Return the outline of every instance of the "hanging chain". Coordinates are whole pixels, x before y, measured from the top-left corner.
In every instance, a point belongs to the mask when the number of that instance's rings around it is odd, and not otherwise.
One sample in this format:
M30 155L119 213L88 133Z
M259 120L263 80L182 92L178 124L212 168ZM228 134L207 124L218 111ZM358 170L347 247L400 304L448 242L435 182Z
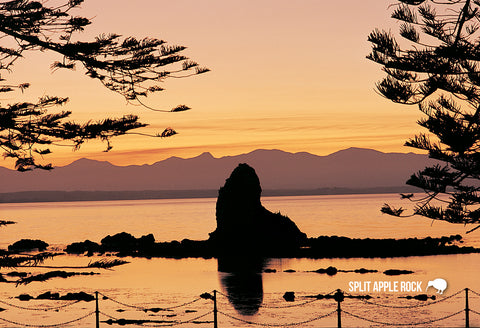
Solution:
M106 298L106 299L118 304L126 307L133 308L144 311L149 310L149 308L129 304L121 302L103 294L99 292L99 295L101 295ZM181 304L169 307L164 308L160 308L160 310L166 311L186 306L194 303L202 299L203 298L199 297L191 301L186 302Z
M81 302L81 300L77 300L73 302L62 305L55 307L36 308L24 307L20 306L0 300L0 304L1 303L8 306L24 310L37 311L45 311L56 310L68 307L80 302Z
M262 323L254 322L235 317L226 313L219 311L217 312L231 319L249 324L267 327L285 327L302 325L308 323L322 319L327 317L337 312L337 310L335 310L331 312L324 315L300 322L284 324L274 324Z
M83 316L73 320L61 323L56 324L52 324L38 325L21 323L12 321L2 318L0 318L0 321L3 321L8 323L26 327L35 327L42 328L55 327L59 327L80 321L96 313L97 312L93 311Z
M458 295L463 292L465 290L461 290L449 296L443 298L439 300L434 301L422 304L412 305L406 306L402 306L390 305L372 302L360 298L360 301L364 302L364 303L376 306L390 308L416 308L428 306L443 302ZM351 294L346 294L349 295Z
M361 320L367 321L372 323L391 326L408 326L423 325L428 324L447 319L454 316L464 312L464 310L461 310L457 312L453 313L450 314L443 317L426 321L414 323L392 323L384 322L366 318L349 312L344 310L341 312Z

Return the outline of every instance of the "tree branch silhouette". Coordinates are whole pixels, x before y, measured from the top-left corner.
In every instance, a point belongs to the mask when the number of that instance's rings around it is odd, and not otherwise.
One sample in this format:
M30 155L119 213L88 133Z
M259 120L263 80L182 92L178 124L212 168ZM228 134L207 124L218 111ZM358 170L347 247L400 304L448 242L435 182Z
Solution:
M77 35L92 23L84 17L70 15L71 11L83 3L83 0L71 0L54 7L48 7L48 2L25 0L0 1L0 92L4 93L19 90L23 92L31 85L27 82L16 85L5 81L2 77L13 69L16 61L24 58L27 52L34 51L52 52L63 56L62 60L54 62L51 66L52 70L63 69L74 70L77 64L83 65L87 76L100 82L108 89L121 95L129 102L137 102L145 108L156 111L177 112L188 110L189 106L179 105L170 110L157 109L145 104L142 99L151 94L165 90L159 85L169 78L180 78L204 73L210 71L180 53L187 47L168 44L162 40L148 37L141 39L130 37L123 38L117 34L101 34L91 41L78 41ZM123 135L127 132L148 125L138 121L138 116L129 114L119 118L106 118L95 122L77 123L67 120L72 112L66 111L51 114L47 111L52 107L64 105L69 98L52 97L46 96L33 103L17 103L4 106L0 105L0 147L4 152L4 156L16 159L15 167L21 172L37 168L51 170L52 164L41 165L36 158L52 153L51 147L64 140L70 140L75 151L85 142L91 139L99 139L107 144L106 151L110 151L112 137ZM164 132L156 135L166 138L177 133L168 127Z
M433 165L413 174L406 183L416 187L428 195L422 198L404 197L416 203L412 215L418 215L432 219L461 224L480 224L480 216L480 38L480 2L468 0L447 0L442 2L423 0L399 0L392 11L392 18L400 23L399 35L403 40L399 43L391 33L376 29L370 33L368 40L372 45L372 50L367 58L381 65L386 77L375 85L379 93L394 102L403 104L416 105L424 116L416 122L429 132L419 134L407 141L404 145L428 152L430 158L437 160L439 164ZM395 207L385 204L381 212L396 216L404 216L405 209ZM480 225L468 231L475 231Z

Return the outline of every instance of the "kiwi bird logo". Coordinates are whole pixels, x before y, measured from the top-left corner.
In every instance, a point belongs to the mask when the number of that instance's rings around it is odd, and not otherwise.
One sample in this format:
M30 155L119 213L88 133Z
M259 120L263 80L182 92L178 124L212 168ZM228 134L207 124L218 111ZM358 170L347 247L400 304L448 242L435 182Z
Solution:
M447 283L446 280L439 278L429 281L427 287L425 291L430 287L435 287L433 288L437 289L437 293L442 294L447 287Z

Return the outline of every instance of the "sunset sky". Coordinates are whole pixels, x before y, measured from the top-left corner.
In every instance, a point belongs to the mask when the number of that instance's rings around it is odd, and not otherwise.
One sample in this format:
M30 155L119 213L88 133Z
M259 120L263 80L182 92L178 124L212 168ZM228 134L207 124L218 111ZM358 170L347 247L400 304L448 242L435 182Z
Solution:
M374 89L375 82L383 76L380 67L365 58L371 48L366 36L376 27L395 29L395 24L389 16L388 2L373 0L358 1L352 0L337 1L303 0L299 1L269 0L228 1L222 0L177 0L173 1L153 0L132 1L120 0L86 0L77 14L94 20L84 33L86 38L109 32L140 37L150 36L188 47L184 54L212 70L208 73L185 79L167 80L163 86L166 90L144 101L151 107L169 109L183 103L193 108L188 112L163 114L128 104L121 96L111 92L84 75L80 67L75 71L50 71L50 63L60 58L46 53L29 53L7 78L17 82L30 82L33 86L23 94L11 93L1 99L3 104L24 100L33 100L43 95L69 96L70 102L63 108L74 111L74 120L81 121L131 113L139 115L150 126L137 131L145 133L161 132L166 127L172 127L180 133L173 138L161 139L130 135L113 139L113 151L104 154L105 145L98 141L90 142L76 152L62 147L51 149L55 152L44 159L60 167L82 157L108 161L120 165L152 163L173 156L192 157L207 151L218 157L243 153L260 148L325 155L349 147L373 148L385 152L408 152L413 150L402 146L405 140L420 130L415 121L421 116L415 107L396 105L378 95ZM11 162L4 161L2 165L11 167Z

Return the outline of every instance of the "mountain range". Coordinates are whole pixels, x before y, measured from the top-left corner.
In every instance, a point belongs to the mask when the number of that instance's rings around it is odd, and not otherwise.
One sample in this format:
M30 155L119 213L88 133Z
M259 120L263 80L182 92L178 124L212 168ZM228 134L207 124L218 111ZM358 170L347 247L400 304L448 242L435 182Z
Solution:
M323 157L304 152L292 153L276 150L256 150L246 154L216 158L209 153L204 153L196 157L185 159L173 157L148 165L117 166L108 162L85 159L80 159L62 167L57 167L51 171L36 170L22 173L0 166L0 194L0 201L6 201L5 196L14 193L26 195L34 191L38 199L40 190L46 195L52 195L52 191L75 192L85 195L94 192L132 192L137 193L145 191L163 191L163 193L146 198L163 198L170 191L172 195L182 196L181 191L188 191L187 195L212 196L206 190L216 192L223 184L233 169L240 163L247 163L256 170L264 190L289 190L288 194L308 190L312 191L316 190L320 193L342 193L342 191L392 191L405 187L405 182L411 174L433 163L426 155L407 153L385 153L370 149L348 148ZM120 199L130 198L126 194Z

